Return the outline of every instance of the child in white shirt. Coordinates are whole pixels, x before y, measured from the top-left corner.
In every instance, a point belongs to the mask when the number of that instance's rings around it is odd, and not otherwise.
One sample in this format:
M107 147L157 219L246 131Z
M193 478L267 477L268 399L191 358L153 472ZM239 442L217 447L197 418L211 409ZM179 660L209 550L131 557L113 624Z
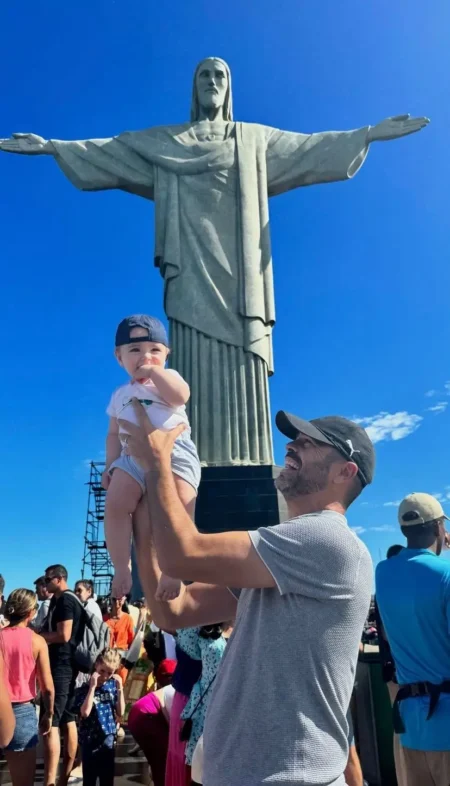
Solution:
M189 386L175 370L164 368L170 351L166 330L158 319L145 315L133 315L120 322L116 333L115 352L117 360L130 376L130 381L114 392L107 410L110 420L106 444L106 469L102 477L103 486L107 489L105 512L105 537L115 571L112 588L113 597L122 597L130 592L132 583L130 554L133 522L132 518L145 491L145 472L132 457L125 455L126 442L122 440L118 419L136 422L131 399L136 398L142 403L152 424L161 430L170 430L181 424L186 424L186 430L177 438L172 455L172 467L179 496L190 516L194 518L195 504L201 471L198 455L191 437L185 406L190 396ZM157 598L168 601L178 596L181 582L162 575L158 589ZM139 516L134 524L139 527Z

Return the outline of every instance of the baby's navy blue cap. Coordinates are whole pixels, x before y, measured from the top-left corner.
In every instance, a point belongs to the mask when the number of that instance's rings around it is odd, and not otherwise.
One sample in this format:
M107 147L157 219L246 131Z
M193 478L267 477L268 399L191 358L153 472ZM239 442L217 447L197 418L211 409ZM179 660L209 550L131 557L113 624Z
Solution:
M138 314L127 317L121 321L116 331L115 346L117 347L133 343L138 343L144 341L149 341L162 344L168 347L169 343L167 333L165 327L159 319L146 315ZM130 335L132 329L140 327L148 331L148 336L135 337L131 338Z

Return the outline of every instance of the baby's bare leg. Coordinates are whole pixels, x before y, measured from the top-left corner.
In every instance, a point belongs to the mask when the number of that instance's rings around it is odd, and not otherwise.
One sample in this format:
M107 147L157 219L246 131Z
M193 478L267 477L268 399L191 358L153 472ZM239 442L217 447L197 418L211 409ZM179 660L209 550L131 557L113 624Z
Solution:
M143 492L138 483L126 472L120 469L115 469L113 473L106 497L105 514L105 536L108 549L115 571L112 587L113 597L122 597L130 592L132 584L131 567L131 552L132 518Z
M174 478L179 497L191 519L195 521L196 490L187 482L174 473ZM181 581L162 574L161 578L158 584L156 595L156 599L168 602L178 597L181 589Z

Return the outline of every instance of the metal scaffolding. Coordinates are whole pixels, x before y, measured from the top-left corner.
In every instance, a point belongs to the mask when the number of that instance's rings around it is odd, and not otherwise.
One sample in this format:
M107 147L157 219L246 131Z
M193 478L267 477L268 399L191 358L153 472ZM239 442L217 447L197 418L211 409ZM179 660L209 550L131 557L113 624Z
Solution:
M98 596L106 596L110 593L113 574L113 568L106 545L104 530L104 521L106 493L101 484L101 476L106 464L102 462L90 462L90 472L87 513L84 543L84 552L82 564L82 578L89 578L93 580L95 592Z

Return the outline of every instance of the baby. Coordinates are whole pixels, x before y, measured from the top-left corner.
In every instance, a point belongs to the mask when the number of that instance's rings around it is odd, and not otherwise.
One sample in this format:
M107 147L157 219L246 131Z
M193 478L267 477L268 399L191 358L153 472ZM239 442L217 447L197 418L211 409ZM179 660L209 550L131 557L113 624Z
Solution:
M113 597L122 597L130 592L132 583L130 554L133 522L132 517L145 491L145 474L140 465L124 452L126 444L119 428L118 419L136 422L131 400L136 397L143 405L152 424L159 429L170 430L183 423L187 428L176 440L172 455L172 471L179 496L190 516L194 518L195 504L201 473L199 457L192 441L185 407L190 395L189 386L175 370L164 368L170 351L165 327L158 319L145 315L134 315L122 320L117 329L115 344L115 356L131 380L114 392L107 410L110 420L106 444L106 469L102 477L102 483L107 492L105 511L105 533L107 545L115 571L112 587ZM178 596L181 586L180 582L163 575L158 586L157 599L168 601ZM135 527L139 527L139 515L135 521Z

